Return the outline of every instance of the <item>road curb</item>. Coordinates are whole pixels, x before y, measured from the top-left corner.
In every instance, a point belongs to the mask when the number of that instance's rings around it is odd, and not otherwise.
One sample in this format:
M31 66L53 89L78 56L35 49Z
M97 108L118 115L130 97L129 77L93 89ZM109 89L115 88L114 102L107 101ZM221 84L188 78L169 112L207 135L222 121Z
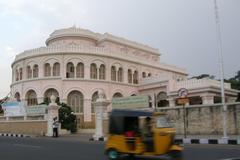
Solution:
M236 145L240 145L240 140L234 139L198 139L194 138L194 139L189 138L185 138L181 139L178 138L174 140L176 142L174 143L183 144L223 144Z
M21 138L30 137L29 135L20 134L6 133L0 133L0 136L9 137L17 137Z
M106 141L107 139L107 137L102 137L98 138L90 138L89 141Z

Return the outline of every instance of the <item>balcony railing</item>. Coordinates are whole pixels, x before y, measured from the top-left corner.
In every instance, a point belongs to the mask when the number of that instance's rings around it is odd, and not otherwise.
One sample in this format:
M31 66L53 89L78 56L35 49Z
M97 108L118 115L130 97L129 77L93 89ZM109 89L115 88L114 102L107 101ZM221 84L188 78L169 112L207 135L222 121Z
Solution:
M209 79L192 79L190 80L182 81L178 82L174 81L170 82L171 88L170 86L171 90L172 91L176 91L180 89L181 88L192 89L196 88L211 87L220 87L220 81ZM229 89L231 89L231 84L229 83L224 83L224 88Z
M168 81L170 78L167 76L161 76L159 77L148 77L140 79L140 84L148 84L161 82Z

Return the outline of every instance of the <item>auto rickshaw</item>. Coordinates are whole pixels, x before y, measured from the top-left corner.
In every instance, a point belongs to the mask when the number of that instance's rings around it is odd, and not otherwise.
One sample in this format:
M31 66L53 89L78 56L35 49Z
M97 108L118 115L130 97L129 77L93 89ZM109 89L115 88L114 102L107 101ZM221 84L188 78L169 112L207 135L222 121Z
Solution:
M166 114L157 112L146 111L140 110L135 110L113 109L109 116L109 131L107 140L105 148L105 153L110 160L120 159L118 158L122 155L127 155L131 157L137 156L156 157L166 156L170 158L174 158L181 159L182 153L183 148L174 142L174 138L176 130L167 122ZM150 135L144 135L144 129L147 129L149 127L150 129ZM146 123L151 124L150 127Z

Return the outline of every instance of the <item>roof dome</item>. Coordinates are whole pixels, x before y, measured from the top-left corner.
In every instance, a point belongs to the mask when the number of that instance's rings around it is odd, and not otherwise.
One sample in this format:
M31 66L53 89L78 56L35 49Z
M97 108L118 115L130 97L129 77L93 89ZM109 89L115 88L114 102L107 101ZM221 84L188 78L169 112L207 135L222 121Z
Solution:
M56 30L52 33L51 33L49 38L45 42L47 46L51 43L51 41L61 38L68 37L75 37L84 38L88 38L96 40L98 40L100 36L100 34L92 32L92 31L85 29L80 28L76 28L74 25L73 27L67 28Z

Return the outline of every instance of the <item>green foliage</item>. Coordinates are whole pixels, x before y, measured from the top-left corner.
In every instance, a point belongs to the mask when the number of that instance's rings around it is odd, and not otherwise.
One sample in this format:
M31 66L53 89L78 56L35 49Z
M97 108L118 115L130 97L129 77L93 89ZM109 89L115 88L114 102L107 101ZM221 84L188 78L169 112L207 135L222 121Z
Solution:
M3 112L2 105L0 103L0 114L4 113Z
M215 79L215 76L207 74L200 74L202 75L192 77L191 79L195 78L198 79L208 78L211 79Z
M231 87L234 89L240 90L240 71L238 71L236 76L233 77L227 80L226 81L226 82L231 83ZM240 92L238 95L237 102L240 102Z
M71 131L71 133L75 133L77 130L76 119L76 115L74 115L72 109L68 106L65 104L64 103L60 104L61 108L60 106L59 113L59 120L61 123L61 128L66 129Z

